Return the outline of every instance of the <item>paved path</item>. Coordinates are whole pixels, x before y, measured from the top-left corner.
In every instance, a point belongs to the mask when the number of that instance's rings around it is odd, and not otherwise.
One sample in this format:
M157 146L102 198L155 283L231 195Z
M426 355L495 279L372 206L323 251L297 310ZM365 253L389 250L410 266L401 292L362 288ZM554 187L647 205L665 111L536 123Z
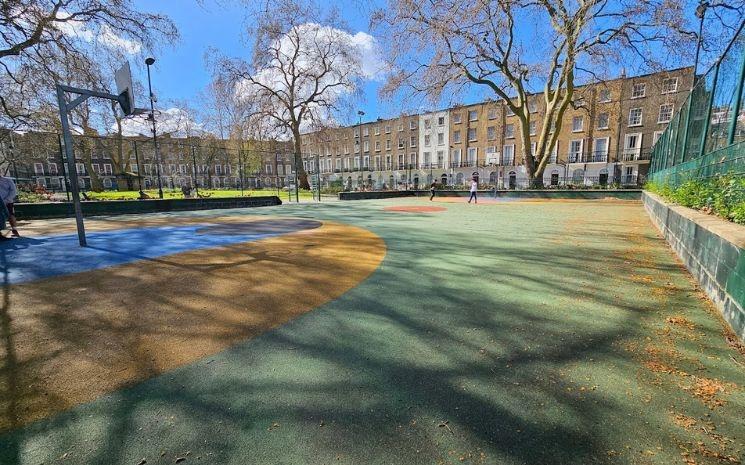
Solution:
M229 348L165 371L154 371L148 379L0 434L0 464L157 464L178 463L235 464L615 464L730 463L743 459L745 435L745 356L726 344L724 324L647 220L640 203L612 201L558 202L511 202L476 205L401 199L385 201L340 202L146 217L209 221L211 216L292 216L365 228L385 241L385 258L371 275L346 293L261 334L252 331ZM0 415L23 416L14 371L34 360L18 360L10 367L16 323L37 310L9 305L17 286L6 286L6 303L0 322L2 345L0 374ZM386 206L435 205L447 208L439 212L385 211ZM308 247L338 240L341 233L323 238L321 228L308 233ZM249 270L231 274L251 291L253 275ZM242 251L222 256L223 266L244 259ZM181 260L181 270L200 264ZM44 225L36 225L37 234L48 234ZM70 227L51 222L53 231ZM311 283L317 270L303 277ZM198 333L199 325L182 328Z

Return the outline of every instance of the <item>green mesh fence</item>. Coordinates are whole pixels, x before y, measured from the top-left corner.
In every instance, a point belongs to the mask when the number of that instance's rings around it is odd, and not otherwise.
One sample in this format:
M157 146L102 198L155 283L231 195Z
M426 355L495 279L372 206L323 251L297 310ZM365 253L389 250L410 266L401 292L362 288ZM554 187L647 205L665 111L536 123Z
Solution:
M742 26L735 38L717 63L699 78L687 99L653 147L649 179L655 182L668 184L674 187L685 181L693 179L703 179L725 174L741 175L745 174L745 90L745 34Z

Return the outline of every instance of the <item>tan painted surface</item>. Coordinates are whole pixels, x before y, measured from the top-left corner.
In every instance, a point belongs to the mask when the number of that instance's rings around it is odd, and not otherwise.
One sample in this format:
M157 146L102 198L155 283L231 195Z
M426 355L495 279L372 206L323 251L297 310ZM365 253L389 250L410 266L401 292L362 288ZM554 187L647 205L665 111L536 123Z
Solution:
M93 271L46 279L4 288L3 311L0 315L0 367L0 432L26 424L222 350L273 328L340 296L369 276L384 258L386 249L382 238L363 229L335 223L324 223L323 227L264 240L178 254ZM90 229L109 229L121 221L89 222ZM248 217L234 217L223 221L248 221ZM218 222L212 217L187 222Z

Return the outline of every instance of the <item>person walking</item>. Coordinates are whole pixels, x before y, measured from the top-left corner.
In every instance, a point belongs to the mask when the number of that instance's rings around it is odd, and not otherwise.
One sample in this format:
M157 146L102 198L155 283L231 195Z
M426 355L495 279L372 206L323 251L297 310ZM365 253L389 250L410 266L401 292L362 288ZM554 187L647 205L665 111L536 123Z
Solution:
M430 191L431 195L429 200L432 201L435 195L436 183L437 182L433 181L430 186Z
M14 202L17 195L17 189L15 183L12 178L5 176L0 176L0 199L4 204L11 230L12 237L21 237L17 229L17 225L14 210Z
M471 184L470 193L470 197L468 203L470 204L472 200L476 203L477 203L477 195L478 183L475 177L472 180Z

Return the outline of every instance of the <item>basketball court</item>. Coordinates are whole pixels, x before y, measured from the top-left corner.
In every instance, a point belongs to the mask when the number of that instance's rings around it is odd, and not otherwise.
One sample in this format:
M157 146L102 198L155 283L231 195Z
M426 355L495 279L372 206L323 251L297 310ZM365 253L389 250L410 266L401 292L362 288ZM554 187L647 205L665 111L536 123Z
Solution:
M619 201L493 202L474 205L411 198L86 219L88 248L79 247L74 220L39 221L20 227L27 237L2 244L3 297L0 331L0 464L222 464L271 463L416 464L451 463L496 464L735 463L743 457L745 430L745 354L727 342L727 328L648 220L640 203Z

